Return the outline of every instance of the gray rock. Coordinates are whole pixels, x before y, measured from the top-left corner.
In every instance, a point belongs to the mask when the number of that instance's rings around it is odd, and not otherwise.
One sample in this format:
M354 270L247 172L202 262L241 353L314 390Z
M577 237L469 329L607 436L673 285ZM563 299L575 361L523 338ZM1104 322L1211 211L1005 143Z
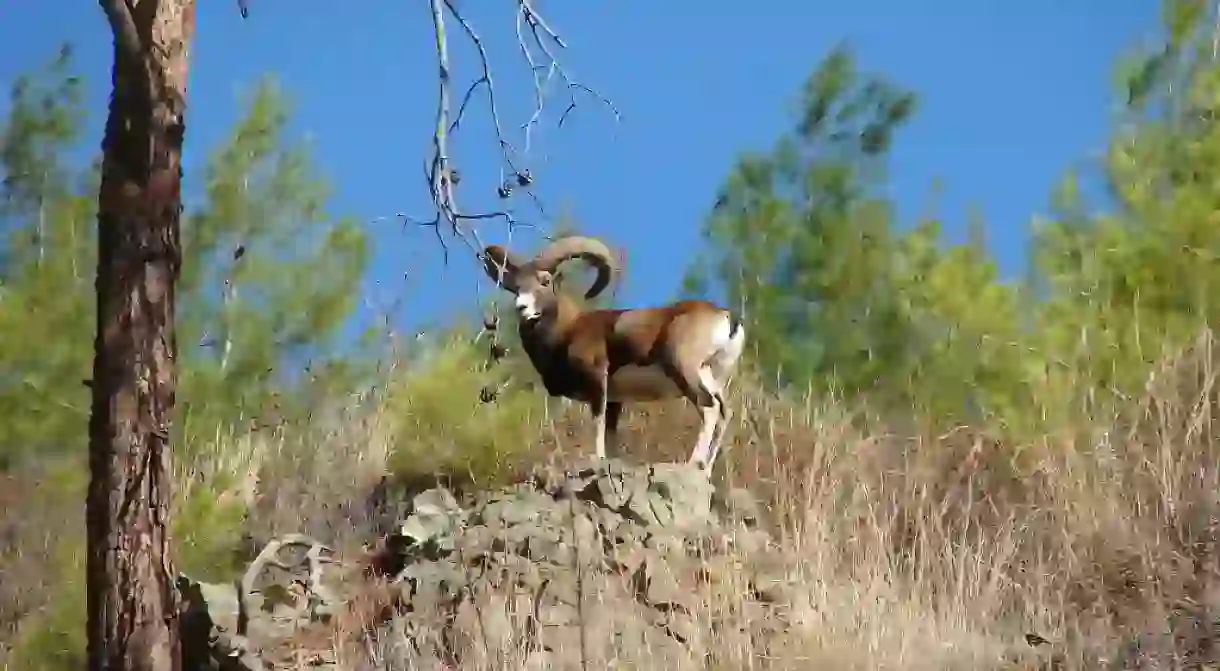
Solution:
M425 546L431 543L440 543L449 537L461 524L464 512L450 493L443 488L435 488L424 492L416 496L413 501L412 511L399 527L398 534L407 539L415 546Z
M368 659L348 668L397 669L491 665L533 669L601 668L630 651L645 649L668 666L691 662L688 641L700 634L697 610L701 586L712 581L742 587L759 596L757 620L773 621L782 630L783 572L768 534L757 527L762 516L749 493L735 489L720 497L702 473L682 465L631 466L617 460L589 461L570 471L544 470L527 482L492 492L468 495L461 501L439 487L415 496L389 547L396 592L403 596L399 613L375 626L358 647ZM247 637L236 636L241 603L235 587L190 582L191 600L209 664L197 668L248 671L296 668L270 652L289 644L294 634L323 624L346 607L344 578L327 565L319 581L293 574L246 597ZM304 655L319 669L336 668L335 655L325 648Z

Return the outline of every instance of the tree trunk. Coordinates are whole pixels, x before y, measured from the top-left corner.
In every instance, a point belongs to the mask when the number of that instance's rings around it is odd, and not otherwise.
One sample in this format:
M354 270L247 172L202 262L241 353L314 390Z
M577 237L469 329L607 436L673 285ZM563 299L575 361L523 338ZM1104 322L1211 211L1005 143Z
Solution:
M179 271L180 162L183 137L188 49L194 25L194 0L100 0L114 34L113 90L104 137L98 221L97 318L90 431L90 483L87 501L88 658L90 671L114 670L166 671L181 669L178 602L167 529L172 487L168 438L176 388L174 312L175 286Z

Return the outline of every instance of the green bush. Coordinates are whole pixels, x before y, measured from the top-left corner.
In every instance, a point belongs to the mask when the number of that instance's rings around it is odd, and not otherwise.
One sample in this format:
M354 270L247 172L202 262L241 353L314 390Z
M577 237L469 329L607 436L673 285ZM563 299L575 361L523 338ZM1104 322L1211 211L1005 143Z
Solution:
M393 451L389 460L389 468L395 477L406 480L439 473L477 482L486 482L505 477L521 459L526 458L541 429L546 410L546 398L523 386L519 377L510 380L509 367L485 370L486 352L469 337L449 333L441 339L417 367L400 372L390 384L384 406L392 426ZM484 402L484 388L498 390L494 402Z

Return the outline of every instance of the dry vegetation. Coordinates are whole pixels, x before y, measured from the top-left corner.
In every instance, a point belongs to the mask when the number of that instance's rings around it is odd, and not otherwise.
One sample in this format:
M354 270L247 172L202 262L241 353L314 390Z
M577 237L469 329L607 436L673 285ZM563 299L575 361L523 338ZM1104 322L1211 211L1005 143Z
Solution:
M982 428L964 427L938 436L904 432L855 416L839 405L767 395L747 381L736 383L737 420L729 434L720 484L747 487L762 501L788 578L783 629L758 619L759 595L724 582L702 592L695 619L708 626L690 634L687 651L719 668L972 669L1044 664L1046 668L1193 668L1217 657L1215 628L1220 600L1216 551L1220 488L1220 450L1216 446L1216 342L1208 335L1151 377L1144 393L1115 416L1095 417L1025 444L1008 444ZM401 464L439 465L425 459L447 436L421 434L419 420L403 428L402 402L381 398L372 411L339 413L304 432L282 431L220 437L181 468L178 543L182 569L217 577L276 533L305 531L355 557L384 530L395 513L384 508L421 484ZM3 495L8 509L0 549L0 659L11 669L68 668L79 644L79 500L61 496L80 485L51 478L44 473L6 480ZM531 459L564 462L586 451L587 421L565 418L556 405L548 418L540 400L528 415L533 449L461 480L516 477ZM683 459L694 433L695 414L678 403L632 414L626 433L629 460ZM592 614L585 647L623 661L655 668L675 650ZM523 647L519 659L483 655L477 668L516 668L530 656ZM472 384L450 384L446 395L478 394ZM398 478L383 478L388 463L400 463ZM472 402L470 420L484 410ZM356 656L384 654L367 648ZM358 632L360 623L340 622Z

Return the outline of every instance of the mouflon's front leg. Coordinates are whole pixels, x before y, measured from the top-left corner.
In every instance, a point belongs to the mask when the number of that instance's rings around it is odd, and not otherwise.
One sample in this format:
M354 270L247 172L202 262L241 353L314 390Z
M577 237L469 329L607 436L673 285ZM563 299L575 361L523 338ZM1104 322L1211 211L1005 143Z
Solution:
M596 448L596 454L599 460L604 460L606 456L606 441L608 429L607 417L608 395L608 381L609 377L607 368L603 366L597 374L593 376L591 393L589 401L591 410L596 426L595 444Z

